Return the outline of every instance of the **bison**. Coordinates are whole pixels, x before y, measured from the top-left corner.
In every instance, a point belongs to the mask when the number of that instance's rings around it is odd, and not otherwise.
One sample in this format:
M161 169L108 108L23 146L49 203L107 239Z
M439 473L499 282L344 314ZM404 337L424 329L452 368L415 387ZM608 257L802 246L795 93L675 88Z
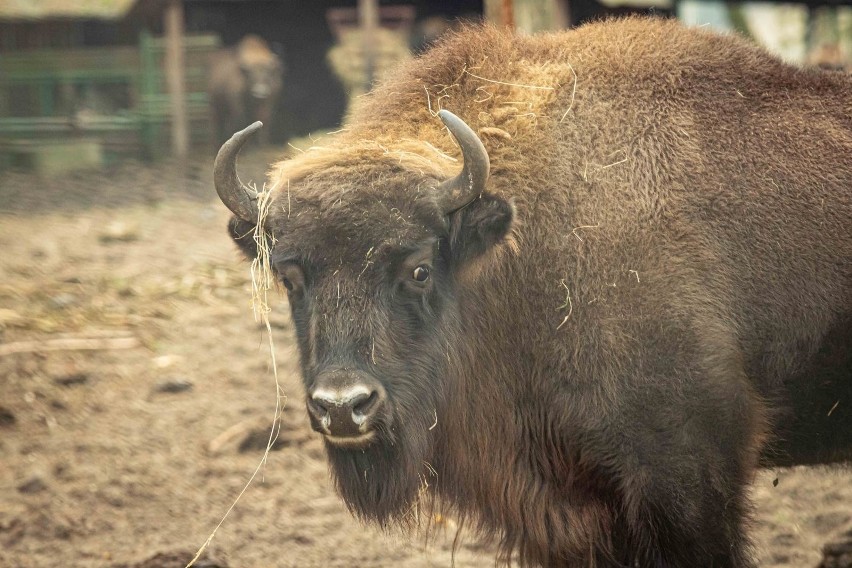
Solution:
M268 121L278 101L282 86L284 69L283 62L269 47L266 41L255 35L247 35L234 47L220 50L211 55L208 80L208 93L215 137L217 146L230 137L235 130L252 121Z
M252 231L272 236L268 259L289 294L311 427L323 437L335 487L355 516L385 526L408 525L422 509L452 515L499 541L499 559L546 566L744 567L755 563L747 534L749 511L747 487L759 465L832 463L852 459L852 77L792 66L737 37L658 20L626 19L593 24L562 33L525 37L485 26L463 30L402 69L362 100L345 127L325 144L272 167L268 210L235 175L239 148L261 125L241 131L222 147L215 163L216 192L234 214L229 232L248 256L258 254Z

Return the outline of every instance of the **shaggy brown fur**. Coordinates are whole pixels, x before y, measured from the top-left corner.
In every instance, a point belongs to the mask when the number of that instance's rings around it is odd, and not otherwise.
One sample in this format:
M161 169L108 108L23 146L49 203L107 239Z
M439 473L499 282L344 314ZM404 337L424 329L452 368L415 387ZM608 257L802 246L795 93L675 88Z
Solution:
M380 379L391 402L377 442L361 451L327 445L339 492L357 515L383 524L406 518L424 480L445 508L499 539L504 559L517 552L524 563L551 566L750 566L745 489L762 454L767 463L812 463L849 460L852 451L852 336L852 77L791 67L739 38L652 20L629 19L596 24L563 33L520 38L491 28L465 30L410 64L364 99L332 143L274 167L270 177L280 194L266 226L278 240L272 257L282 274L297 270L305 284L290 294L307 388L329 366L353 366ZM482 134L493 167L486 194L448 219L434 206L433 187L460 169L455 142L431 111L449 108ZM410 255L432 259L432 288L415 298L404 286ZM231 232L241 237L248 227L235 219Z
M270 48L266 41L256 35L247 35L234 47L220 50L211 55L209 66L208 91L210 99L211 113L217 145L222 143L237 129L254 120L265 121L269 120L280 95L284 70L283 62ZM260 133L264 138L269 131ZM266 137L261 140L266 143Z

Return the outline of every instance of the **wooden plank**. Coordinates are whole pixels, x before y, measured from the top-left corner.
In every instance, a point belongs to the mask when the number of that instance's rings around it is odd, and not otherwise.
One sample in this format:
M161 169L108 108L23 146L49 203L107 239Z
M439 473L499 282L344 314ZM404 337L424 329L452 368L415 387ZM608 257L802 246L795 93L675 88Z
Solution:
M61 50L30 50L5 52L0 60L0 71L5 72L28 69L38 71L54 71L59 72L67 70L82 69L124 68L139 65L139 51L134 47L126 47L96 48L88 48Z
M379 24L379 19L378 0L358 0L358 15L363 44L364 62L365 68L364 85L363 87L365 92L370 90L374 81L376 60L376 43L375 38Z
M0 62L0 76L4 79L8 76L42 75L47 76L59 75L74 76L87 74L113 76L117 75L134 74L141 64L140 50L134 46L121 46L105 48L83 48L63 50L29 50L4 52ZM184 37L184 49L187 68L206 68L208 55L222 45L218 36L208 35ZM157 65L162 68L165 56L164 41L159 38L151 38L149 48Z
M172 149L176 157L182 159L187 156L189 144L188 124L185 100L184 55L183 46L184 24L184 16L182 0L170 0L166 9L164 26L166 33L165 69L170 97Z

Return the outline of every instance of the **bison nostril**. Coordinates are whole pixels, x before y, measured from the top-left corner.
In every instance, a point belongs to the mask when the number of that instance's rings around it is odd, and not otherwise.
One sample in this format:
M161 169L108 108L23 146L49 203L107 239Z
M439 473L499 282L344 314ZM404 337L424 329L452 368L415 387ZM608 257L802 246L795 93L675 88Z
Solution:
M372 414L378 402L379 396L377 391L373 391L368 395L362 395L353 400L352 405L353 419L359 424L364 422L368 416Z
M328 414L328 409L327 402L321 399L313 398L308 398L307 403L310 412L316 416L317 418L321 418Z

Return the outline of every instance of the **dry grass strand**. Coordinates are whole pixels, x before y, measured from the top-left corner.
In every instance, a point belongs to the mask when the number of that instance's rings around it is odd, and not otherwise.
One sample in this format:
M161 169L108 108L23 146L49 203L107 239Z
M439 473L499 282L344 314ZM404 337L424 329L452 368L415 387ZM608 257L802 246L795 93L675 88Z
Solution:
M575 101L577 86L578 78L576 73L573 67L570 62L566 62L573 76L573 86L571 96L571 100L568 107L560 119L560 123L564 121L568 114L572 109Z
M259 252L251 265L252 297L252 307L255 320L263 323L266 329L276 391L276 404L268 441L263 455L255 470L214 529L185 568L192 567L208 547L219 530L267 462L271 449L280 433L283 404L286 398L281 388L278 376L271 325L269 319L270 308L268 301L268 292L276 286L276 278L271 266L270 254L275 242L273 237L266 229L265 224L273 199L273 189L264 186L257 197L258 217L253 236Z
M555 328L558 330L567 322L571 315L573 311L573 306L570 294L570 290L564 280L563 278L560 283L566 290L566 302L557 308L558 311L567 307L569 311L560 324Z
M523 88L541 90L555 90L555 87L549 86L527 85L528 84L513 83L490 79L472 73L465 68L463 71L466 74L479 80L495 84Z

